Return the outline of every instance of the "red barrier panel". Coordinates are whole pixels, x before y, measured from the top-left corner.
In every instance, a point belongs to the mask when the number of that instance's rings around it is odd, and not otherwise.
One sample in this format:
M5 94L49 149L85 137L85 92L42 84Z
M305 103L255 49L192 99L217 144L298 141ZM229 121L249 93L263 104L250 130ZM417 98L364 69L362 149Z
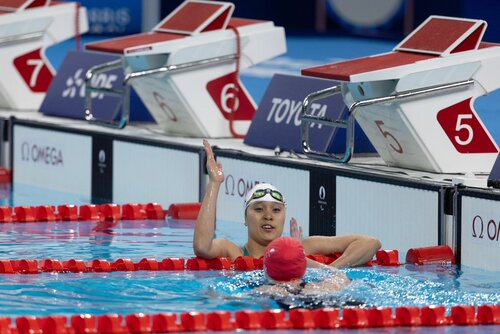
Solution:
M446 316L446 308L443 306L426 306L421 309L421 313L422 325L427 326L435 326L444 325L448 324L448 320Z
M243 311L239 311L235 312L235 315L236 327L241 329L252 330L257 330L262 328L261 323L261 313L256 311L248 310L241 310Z
M232 316L231 312L227 311L214 311L207 314L206 324L207 322L207 329L214 331L229 331L234 329L234 325L231 320L231 316Z
M30 206L16 206L18 207L14 207L15 219L15 221L22 222L34 222L35 220L35 208Z
M89 205L84 205L80 206L79 211L79 216L80 220L88 221L93 220L99 220L100 218L99 207L93 204L87 204Z
M99 333L114 334L123 334L127 332L122 323L122 316L117 314L107 314L105 315L101 315L97 317L97 327Z
M186 269L191 270L208 270L209 268L208 261L205 259L197 257L193 258L191 258L187 260L186 265Z
M12 212L12 208L10 207L4 206L0 206L0 223L8 223L13 221Z
M98 272L111 272L112 270L111 264L109 261L100 259L94 259L96 260L92 260L88 263L88 267L91 271Z
M120 206L117 204L106 203L108 204L102 204L99 208L100 213L101 215L101 219L107 221L117 221L121 219Z
M46 259L40 261L40 265L41 271L46 272L63 272L64 270L62 262L56 259Z
M260 316L262 328L267 329L286 329L291 326L285 318L286 314L284 310L267 310L261 312L261 318Z
M480 305L482 306L478 306L477 319L479 323L480 324L484 325L495 324L500 324L500 305Z
M376 253L377 264L383 266L398 266L400 265L399 260L399 252L396 250L381 250Z
M394 320L392 316L392 309L390 308L372 308L367 310L367 313L368 323L370 327L390 327L394 325Z
M141 313L132 314L126 315L125 319L127 328L129 333L134 334L139 334L150 333L152 329L150 323L151 325L151 319L150 315L148 315Z
M204 313L196 312L187 312L181 314L181 324L184 330L187 331L204 331L206 330L206 326L205 319L206 317Z
M184 270L185 266L185 260L182 258L166 258L162 260L161 264L162 270Z
M474 306L473 306L467 305L469 306L453 306L451 309L451 317L453 324L458 325L474 325L477 323L476 314L476 310Z
M71 316L71 326L75 332L75 334L98 334L97 324L97 320L94 315L84 314L76 315Z
M346 328L363 328L368 327L368 314L366 309L352 308L345 308L343 311L343 323Z
M68 329L66 325L67 323L67 318L66 316L58 315L52 315L54 316L50 316L43 318L40 319L41 326L43 334L63 334L68 332Z
M314 310L314 320L317 327L323 329L332 329L339 328L341 325L339 317L339 310L332 308L324 308L320 309Z
M42 330L40 326L40 323L38 318L33 316L23 316L16 318L16 326L19 334L43 334Z
M76 221L79 219L78 212L78 207L75 205L60 205L56 207L59 215L59 218L63 221Z
M137 270L136 266L132 260L128 259L119 259L112 263L112 268L113 268L118 271L133 271Z
M167 215L172 218L176 219L180 219L193 220L197 219L198 214L201 207L201 203L197 202L195 203L179 203L170 205L167 211Z
M35 220L38 221L55 221L56 219L55 211L55 207L53 206L39 206L35 208Z
M154 314L152 318L153 325L152 326L152 330L154 333L158 333L179 332L181 327L177 322L177 315L174 313L162 313L158 314Z
M293 309L289 311L289 316L290 322L292 327L298 329L312 329L316 327L316 325L314 319L314 315L312 310L304 309Z
M160 204L156 203L150 203L146 204L145 208L147 219L160 220L165 219L165 213L162 206Z
M137 266L138 270L148 270L155 271L160 270L160 266L157 260L153 258L145 258L141 259Z
M122 207L122 219L127 220L139 220L146 219L147 217L146 211L143 204L134 203L132 204L124 204Z
M63 262L63 269L74 273L79 272L85 272L89 271L83 260L71 259Z
M406 262L408 263L422 265L426 264L439 263L448 263L455 264L456 262L452 249L446 245L429 247L409 249L406 255Z

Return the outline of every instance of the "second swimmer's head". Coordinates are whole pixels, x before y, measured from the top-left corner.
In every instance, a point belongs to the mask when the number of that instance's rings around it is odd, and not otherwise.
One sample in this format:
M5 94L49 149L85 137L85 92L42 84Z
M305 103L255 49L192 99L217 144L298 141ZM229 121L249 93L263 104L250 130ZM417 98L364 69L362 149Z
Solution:
M289 237L279 237L273 241L267 246L264 257L264 269L268 277L275 281L286 282L302 278L306 271L307 263L305 252L301 242L296 239Z

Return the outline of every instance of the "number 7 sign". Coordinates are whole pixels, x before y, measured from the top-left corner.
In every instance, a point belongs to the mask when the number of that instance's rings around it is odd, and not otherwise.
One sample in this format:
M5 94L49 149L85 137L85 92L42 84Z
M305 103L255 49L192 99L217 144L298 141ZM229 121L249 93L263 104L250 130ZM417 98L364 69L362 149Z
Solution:
M439 123L456 150L460 153L498 153L497 147L485 130L483 125L479 120L471 109L471 98L465 100L439 111L437 115L437 119Z
M53 74L50 68L46 64L41 55L40 49L35 50L20 56L14 59L14 66L32 92L42 93L46 92L53 78Z

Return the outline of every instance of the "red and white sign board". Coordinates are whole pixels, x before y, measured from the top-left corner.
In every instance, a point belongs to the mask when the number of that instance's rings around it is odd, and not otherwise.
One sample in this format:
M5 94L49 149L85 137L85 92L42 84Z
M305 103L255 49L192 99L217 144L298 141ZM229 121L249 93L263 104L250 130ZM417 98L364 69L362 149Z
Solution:
M52 79L55 75L55 71L45 55L45 51L48 47L73 37L78 34L84 34L88 29L88 24L86 10L75 3L67 3L59 2L49 5L50 1L18 1L2 1L0 8L0 56L1 60L0 65L0 107L11 109L26 109L35 110L39 108Z
M284 28L274 26L273 22L231 18L234 6L230 3L211 1L189 0L184 2L158 25L153 32L93 43L85 45L88 50L104 52L120 53L124 55L126 74L165 67L169 67L173 70L153 75L139 77L129 81L156 121L168 134L201 137L230 137L246 133L256 109L256 105L238 77L237 69L243 69L284 53L286 49ZM225 61L211 62L224 57Z
M394 52L306 69L302 74L343 81L343 94L346 105L351 105L355 102L413 92L417 90L448 85L460 82L464 83L461 87L437 90L432 93L406 98L399 98L383 103L376 103L357 109L355 117L380 155L388 165L440 173L489 173L499 152L497 145L474 109L474 100L499 88L500 80L494 70L500 66L500 46L480 42L487 23L483 21L432 16L428 19L395 48Z

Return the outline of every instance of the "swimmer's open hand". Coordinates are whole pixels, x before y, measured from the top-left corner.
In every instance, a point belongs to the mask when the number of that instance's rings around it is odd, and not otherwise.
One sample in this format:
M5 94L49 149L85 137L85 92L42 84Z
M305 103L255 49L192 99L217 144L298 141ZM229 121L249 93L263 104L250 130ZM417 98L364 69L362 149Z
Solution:
M296 219L292 217L290 221L290 236L295 239L301 242L302 242L303 236L303 232L302 227L298 225L298 223Z
M222 170L222 166L221 164L216 162L212 149L211 145L209 143L205 138L203 142L204 147L207 157L206 167L211 181L217 182L218 183L222 183L224 180L224 174Z

